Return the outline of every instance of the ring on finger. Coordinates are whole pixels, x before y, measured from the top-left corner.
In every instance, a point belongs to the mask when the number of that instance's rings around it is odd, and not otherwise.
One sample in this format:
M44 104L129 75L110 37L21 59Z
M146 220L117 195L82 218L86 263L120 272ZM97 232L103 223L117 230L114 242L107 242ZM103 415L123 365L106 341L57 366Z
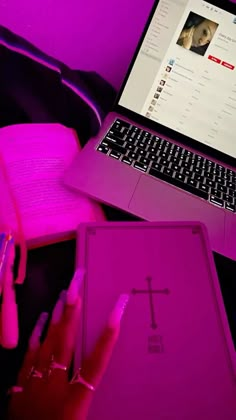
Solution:
M95 392L95 387L84 379L80 374L81 368L75 373L75 374L70 382L71 385L78 383L84 386L91 391Z
M43 379L44 374L40 371L38 370L33 366L32 366L29 373L28 378L29 379L34 378Z
M68 368L66 365L61 364L56 361L54 355L52 355L51 358L49 367L47 372L47 376L49 377L53 371L54 370L61 370L65 372L67 372Z

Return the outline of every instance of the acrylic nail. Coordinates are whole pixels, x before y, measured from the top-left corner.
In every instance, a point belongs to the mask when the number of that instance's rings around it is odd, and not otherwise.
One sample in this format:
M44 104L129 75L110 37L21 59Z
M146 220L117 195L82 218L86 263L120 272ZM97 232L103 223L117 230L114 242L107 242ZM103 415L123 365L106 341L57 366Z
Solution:
M117 302L116 303L114 308L110 316L108 323L109 327L114 328L115 328L119 326L125 310L129 300L130 296L127 294L121 294Z
M67 297L66 301L68 305L74 305L77 301L80 291L82 284L84 279L85 271L83 268L79 268L75 273L73 277L67 292Z
M59 298L56 303L53 310L51 319L51 323L54 325L60 322L60 321L62 317L66 300L67 294L68 293L64 290L60 293Z
M43 312L39 317L33 330L31 336L29 340L29 349L32 350L36 350L40 345L40 339L42 335L44 328L48 319L49 314L47 312Z

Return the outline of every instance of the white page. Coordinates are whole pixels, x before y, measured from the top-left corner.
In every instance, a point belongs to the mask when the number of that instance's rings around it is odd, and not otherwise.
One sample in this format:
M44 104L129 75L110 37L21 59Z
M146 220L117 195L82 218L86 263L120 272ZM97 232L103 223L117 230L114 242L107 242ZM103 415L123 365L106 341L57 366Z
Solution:
M36 238L49 238L54 236L73 233L80 221L95 220L94 205L91 200L80 196L77 192L72 192L65 187L62 180L64 172L80 148L79 142L74 131L59 124L24 124L3 128L0 132L0 149L6 164L11 187L17 201L21 215L25 236L28 243L35 243Z

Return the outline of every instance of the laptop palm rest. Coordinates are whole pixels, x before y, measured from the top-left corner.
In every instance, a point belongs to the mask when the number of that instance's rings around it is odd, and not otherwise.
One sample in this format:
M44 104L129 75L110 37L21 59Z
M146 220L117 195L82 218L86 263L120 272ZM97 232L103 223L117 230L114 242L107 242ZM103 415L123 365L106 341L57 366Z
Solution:
M143 174L140 178L135 191L129 205L129 210L140 217L150 221L199 221L205 224L208 230L209 235L212 247L216 251L220 248L222 252L222 245L223 243L225 248L225 214L223 210L206 203L206 202L186 192L182 192L176 188L171 186L164 182L153 179Z

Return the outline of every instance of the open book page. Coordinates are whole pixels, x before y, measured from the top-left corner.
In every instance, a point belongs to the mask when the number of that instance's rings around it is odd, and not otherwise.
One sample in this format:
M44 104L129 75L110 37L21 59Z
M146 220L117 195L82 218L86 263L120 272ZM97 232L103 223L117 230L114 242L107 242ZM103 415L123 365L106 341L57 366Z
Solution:
M29 246L55 240L74 233L78 224L82 221L96 220L96 205L91 200L81 196L76 192L68 190L63 184L62 179L65 169L71 162L80 147L75 131L58 124L23 124L3 128L0 132L0 149L7 168L9 183L16 199L20 212L26 241Z
M16 214L15 207L14 207L11 193L9 189L8 180L4 171L5 165L2 158L0 154L0 232L6 232L10 230L14 233L15 237L18 229Z

